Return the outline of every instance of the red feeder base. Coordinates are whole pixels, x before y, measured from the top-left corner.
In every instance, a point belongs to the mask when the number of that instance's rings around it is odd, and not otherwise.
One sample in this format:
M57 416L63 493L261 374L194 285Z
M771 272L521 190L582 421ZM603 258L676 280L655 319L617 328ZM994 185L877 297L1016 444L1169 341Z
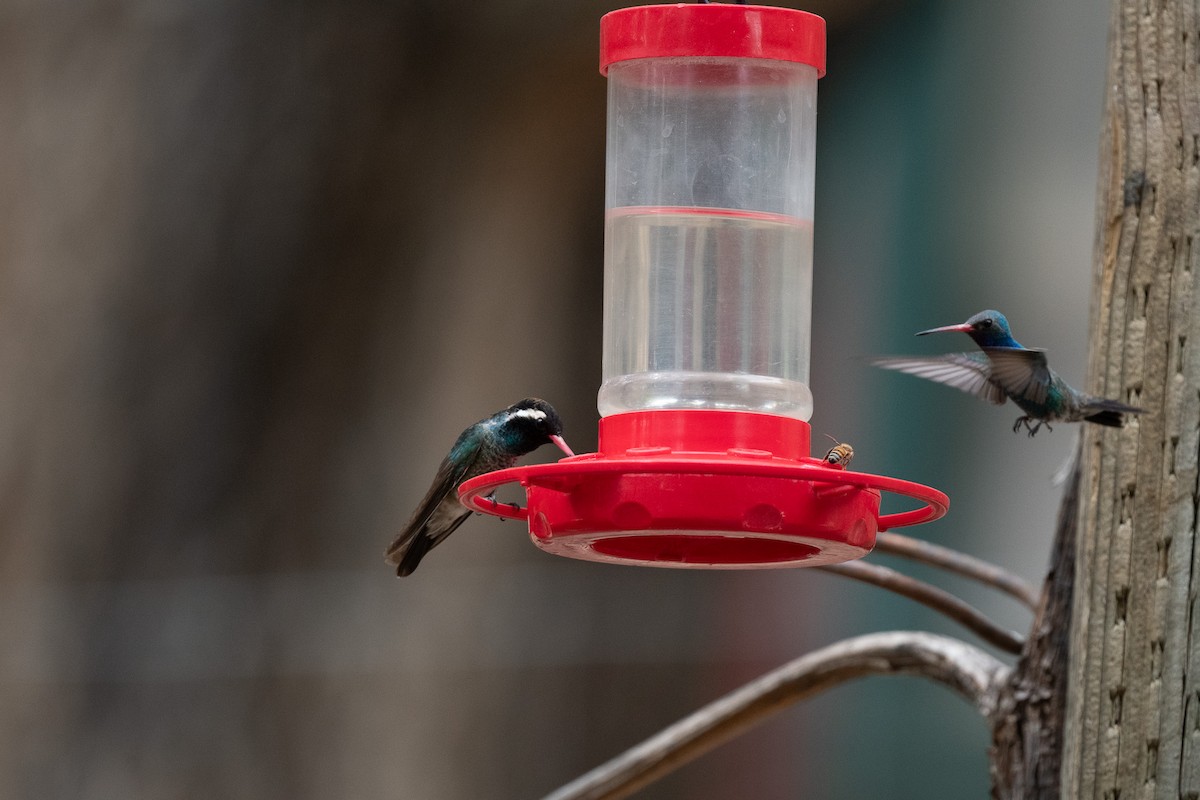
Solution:
M877 531L929 521L945 515L949 499L936 489L897 479L849 471L808 456L811 429L804 421L764 414L699 410L661 410L616 415L600 419L599 452L567 458L556 463L511 468L482 475L461 485L460 500L473 510L505 517L527 519L533 543L548 552L592 561L683 568L758 568L831 564L864 556L873 548ZM926 504L914 510L879 516L880 490L910 496ZM520 508L488 498L498 487L514 481L527 488L527 507Z

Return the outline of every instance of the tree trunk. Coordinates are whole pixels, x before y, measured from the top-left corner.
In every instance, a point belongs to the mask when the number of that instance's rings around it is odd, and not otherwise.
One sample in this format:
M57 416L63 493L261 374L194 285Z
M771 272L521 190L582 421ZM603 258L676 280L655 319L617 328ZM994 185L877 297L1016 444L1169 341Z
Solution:
M993 715L993 744L990 763L993 798L1035 798L1049 800L1059 797L1062 745L1067 689L1066 669L1076 560L1079 472L1077 466L1069 481L1059 514L1058 527L1041 603L1021 657L1009 678Z
M1200 433L1200 323L1195 302L1200 212L1200 90L1197 79L1198 7L1196 0L1114 0L1105 121L1102 140L1090 359L1091 392L1145 408L1123 431L1088 426L1083 440L1077 569L1071 629L1062 795L1071 798L1200 797L1200 650L1191 646L1200 617L1193 614L1200 578L1196 569L1197 467Z

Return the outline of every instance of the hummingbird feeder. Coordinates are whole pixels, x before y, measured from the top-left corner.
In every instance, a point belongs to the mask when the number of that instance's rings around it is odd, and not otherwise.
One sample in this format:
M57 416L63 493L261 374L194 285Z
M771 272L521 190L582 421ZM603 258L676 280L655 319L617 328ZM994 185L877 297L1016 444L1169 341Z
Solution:
M809 389L813 202L817 80L825 71L825 24L823 18L791 8L713 3L640 6L613 11L601 19L600 72L608 77L608 111L603 358L598 452L490 473L463 483L459 498L474 511L527 519L532 541L547 552L588 560L640 565L701 568L755 568L828 564L862 557L873 548L877 531L934 520L946 513L948 498L935 489L893 478L857 472L809 455L812 395ZM901 513L879 515L881 491L907 495L924 505ZM527 508L499 503L489 497L498 486L514 481L526 487Z

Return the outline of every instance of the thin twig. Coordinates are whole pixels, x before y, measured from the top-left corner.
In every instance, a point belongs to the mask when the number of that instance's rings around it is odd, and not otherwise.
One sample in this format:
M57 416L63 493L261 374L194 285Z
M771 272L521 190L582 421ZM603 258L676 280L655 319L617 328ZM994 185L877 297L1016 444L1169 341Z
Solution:
M856 561L817 567L815 568L875 585L906 597L929 607L965 626L989 643L1009 653L1020 654L1025 640L1019 634L1001 627L981 612L949 592L882 566Z
M873 675L905 674L921 676L948 687L973 703L983 716L990 717L996 707L997 689L1006 679L1010 669L981 649L951 638L923 632L896 631L864 635L842 641L800 657L704 707L629 750L547 796L544 800L616 800L623 798L743 732L794 703L855 678Z
M981 582L1013 597L1035 612L1040 602L1040 592L1031 584L999 566L955 550L903 535L890 532L879 532L876 538L876 550L932 565Z

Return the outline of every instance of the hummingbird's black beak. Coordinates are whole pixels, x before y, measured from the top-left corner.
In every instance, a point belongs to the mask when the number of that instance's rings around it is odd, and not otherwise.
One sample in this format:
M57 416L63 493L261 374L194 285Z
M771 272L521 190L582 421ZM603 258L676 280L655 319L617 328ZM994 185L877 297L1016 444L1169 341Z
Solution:
M553 443L569 457L573 457L575 455L562 436L558 435L551 435L549 438Z
M967 332L972 329L970 325L965 323L958 324L934 328L918 332L914 335L920 336L940 332Z

